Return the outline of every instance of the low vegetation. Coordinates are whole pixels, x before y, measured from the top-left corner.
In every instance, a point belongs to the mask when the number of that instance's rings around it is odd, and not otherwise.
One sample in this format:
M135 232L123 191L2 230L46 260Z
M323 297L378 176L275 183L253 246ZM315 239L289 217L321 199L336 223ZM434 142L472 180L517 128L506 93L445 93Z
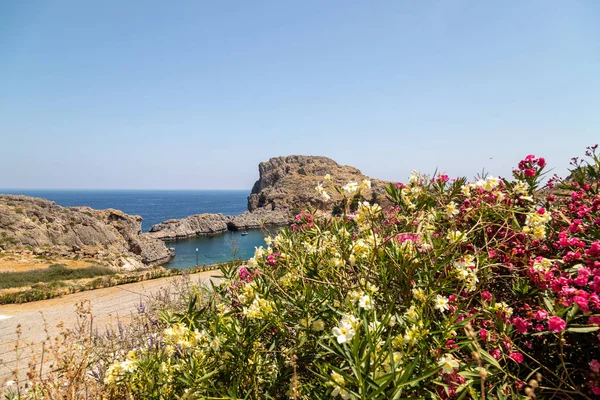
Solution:
M190 288L147 314L148 328L132 341L121 340L107 352L104 338L92 335L80 343L78 369L59 368L52 379L29 379L27 390L10 390L9 398L84 398L89 395L109 399L251 399L403 399L407 398L456 399L591 399L600 397L600 161L595 147L587 149L587 160L575 159L571 178L563 182L554 178L542 187L546 160L530 155L521 161L510 180L485 175L473 182L440 174L430 177L413 171L408 182L388 186L388 195L394 205L385 209L361 200L355 212L350 211L351 199L370 183L351 182L340 188L327 179L316 188L325 202L333 189L346 198L340 217L310 209L297 215L295 224L267 240L267 248L258 248L247 266L223 265L223 280L209 289ZM65 375L72 381L61 390Z
M18 288L14 290L10 289L0 292L0 304L17 304L54 298L73 293L109 287L160 278L187 274L218 269L219 265L202 265L190 269L182 270L174 268L170 269L159 267L124 273L117 273L107 267L92 267L73 270L69 269L69 273L65 273L64 278L39 281L39 274L27 275L28 273L35 272L42 273L46 270L50 274L49 269L5 274L14 274L19 277L12 280L13 284L10 288ZM71 275L70 271L80 271L91 270L91 271ZM104 270L104 274L99 273L92 275L93 271L100 272ZM31 276L31 280L26 279ZM2 280L3 272L0 278Z
M44 283L59 282L68 280L92 278L100 276L110 275L114 275L115 271L111 268L100 266L92 266L84 268L70 268L61 264L54 264L46 268L27 271L15 272L4 272L0 273L0 289L26 286L38 283Z

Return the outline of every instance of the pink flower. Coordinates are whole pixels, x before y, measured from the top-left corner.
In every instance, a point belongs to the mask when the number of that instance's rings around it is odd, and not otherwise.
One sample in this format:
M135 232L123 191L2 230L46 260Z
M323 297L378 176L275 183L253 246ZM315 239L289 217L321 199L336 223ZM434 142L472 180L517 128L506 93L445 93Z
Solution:
M245 282L250 282L252 278L251 274L246 267L247 266L241 266L239 270L239 276L240 280L247 281Z
M561 332L565 330L566 326L566 322L561 318L557 316L554 316L548 319L548 326L549 330L556 332Z
M592 385L592 393L596 395L600 395L600 387L594 385L593 387Z
M534 318L539 321L541 321L547 318L548 314L546 311L542 310L538 310L534 315Z
M490 292L486 291L482 293L481 296L484 301L490 301L492 298L492 294Z
M600 362L599 362L595 359L594 359L589 363L590 369L594 372L600 372Z
M479 334L484 343L487 342L488 336L488 332L484 329L480 329L479 332Z
M490 351L490 355L495 359L497 360L500 359L501 354L501 350L499 349L494 349Z
M536 173L536 170L533 168L527 168L525 171L525 176L528 177L534 177Z
M520 364L521 363L524 361L524 358L522 354L518 352L513 352L509 354L509 357L515 361Z
M528 331L532 324L528 321L520 317L516 317L515 319L514 317L513 323L519 333L525 333Z
M544 158L542 157L540 157L537 162L538 166L542 168L544 168L546 164L546 162Z

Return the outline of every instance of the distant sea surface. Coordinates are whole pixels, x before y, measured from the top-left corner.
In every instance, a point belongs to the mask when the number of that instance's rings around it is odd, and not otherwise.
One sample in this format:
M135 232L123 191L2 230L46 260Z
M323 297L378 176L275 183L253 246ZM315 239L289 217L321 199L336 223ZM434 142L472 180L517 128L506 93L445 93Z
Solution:
M200 213L221 213L225 215L237 215L247 210L247 197L249 192L244 190L218 191L207 190L197 191L143 190L60 190L0 189L0 194L19 194L51 200L62 206L88 206L95 209L115 208L131 215L139 215L143 217L142 227L143 231L148 231L152 225L174 218L181 218ZM176 256L168 267L189 268L196 264L196 248L198 248L198 264L208 264L230 260L234 251L240 257L246 259L253 255L255 246L264 245L264 234L259 231L249 231L247 236L243 236L237 231L214 236L194 238L173 242L167 242L167 247L174 247Z

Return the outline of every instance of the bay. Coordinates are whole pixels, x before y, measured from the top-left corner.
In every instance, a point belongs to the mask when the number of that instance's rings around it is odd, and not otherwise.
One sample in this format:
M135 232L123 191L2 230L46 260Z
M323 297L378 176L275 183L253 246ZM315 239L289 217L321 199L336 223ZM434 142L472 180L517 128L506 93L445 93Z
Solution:
M62 206L88 206L95 209L115 208L131 215L138 215L142 217L142 231L148 231L152 225L159 223L168 219L181 218L200 213L221 213L225 215L237 215L247 210L247 201L248 191L244 190L61 190L39 189L0 189L1 194L19 194L51 200ZM218 235L193 238L166 243L167 247L175 248L175 257L166 267L189 268L196 265L196 247L198 251L198 261L200 265L231 260L234 254L245 260L253 255L255 247L264 245L264 233L259 230L250 230L246 236L242 236L240 232L230 232Z

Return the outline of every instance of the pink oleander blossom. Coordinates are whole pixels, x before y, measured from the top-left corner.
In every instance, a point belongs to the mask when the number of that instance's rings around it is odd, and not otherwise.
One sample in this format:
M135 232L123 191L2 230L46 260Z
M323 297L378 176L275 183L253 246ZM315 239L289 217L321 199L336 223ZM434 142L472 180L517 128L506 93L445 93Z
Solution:
M557 316L554 316L548 319L548 326L549 330L556 332L561 332L565 330L566 326L566 322L561 318Z
M509 355L509 357L519 364L523 362L524 360L524 358L522 354L518 352L511 352Z

